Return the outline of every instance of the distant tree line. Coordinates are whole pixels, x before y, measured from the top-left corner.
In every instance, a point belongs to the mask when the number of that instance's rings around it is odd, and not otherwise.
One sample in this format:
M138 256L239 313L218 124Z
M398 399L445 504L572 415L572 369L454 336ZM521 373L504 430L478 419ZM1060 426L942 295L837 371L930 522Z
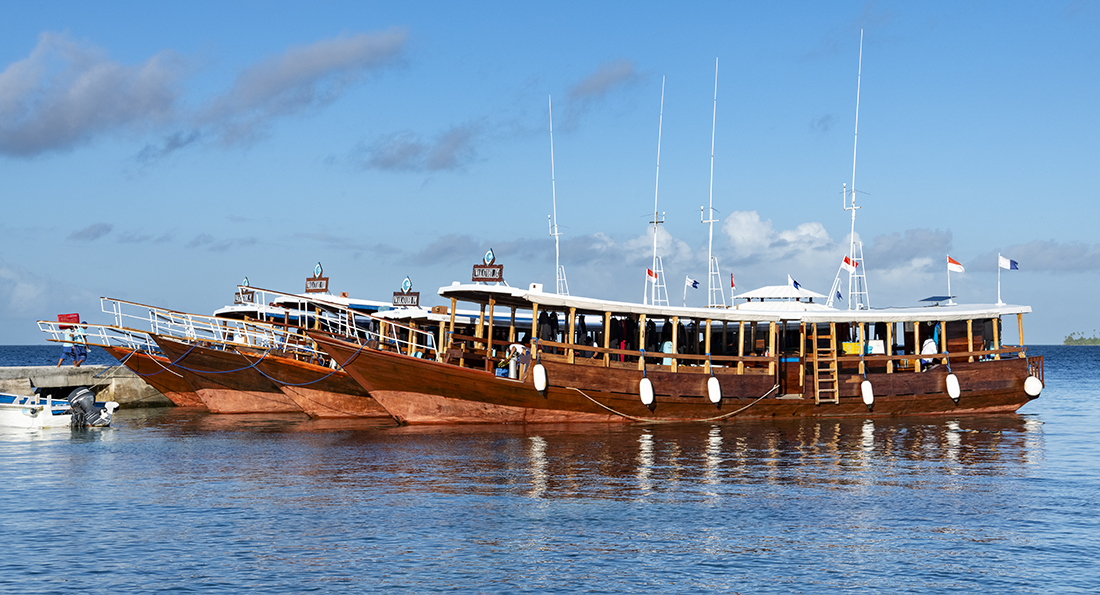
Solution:
M1064 343L1066 345L1100 345L1100 337L1095 336L1096 331L1094 329L1094 336L1090 337L1085 337L1084 333L1078 332L1071 333L1065 338Z

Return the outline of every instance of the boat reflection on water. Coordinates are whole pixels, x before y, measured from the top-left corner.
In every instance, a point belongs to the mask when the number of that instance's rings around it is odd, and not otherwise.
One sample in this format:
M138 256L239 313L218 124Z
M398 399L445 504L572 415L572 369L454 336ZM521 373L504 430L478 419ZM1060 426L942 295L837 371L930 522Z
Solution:
M307 448L310 464L282 468L280 480L306 488L332 481L369 482L372 488L390 494L474 495L629 500L666 497L699 502L736 497L760 497L761 492L791 498L807 487L819 495L835 491L847 497L862 486L897 488L949 487L954 476L1016 477L1043 457L1042 424L1036 418L1016 415L971 416L942 419L922 417L908 418L778 420L707 426L688 424L641 425L587 424L400 426L369 419L311 419L304 416L249 414L222 416L194 410L173 409L157 413L127 412L129 416L148 415L142 425L157 426L176 435L216 435L223 440L245 440L258 452L267 452L276 435L297 435L305 439L278 440L283 457L296 458L295 449ZM247 476L251 458L235 462ZM267 455L255 458L256 465L267 465Z

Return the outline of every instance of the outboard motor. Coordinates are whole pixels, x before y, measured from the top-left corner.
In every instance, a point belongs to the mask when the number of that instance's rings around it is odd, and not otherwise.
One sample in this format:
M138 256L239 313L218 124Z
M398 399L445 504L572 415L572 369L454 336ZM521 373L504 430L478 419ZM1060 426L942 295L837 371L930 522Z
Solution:
M75 428L90 427L104 427L110 425L114 410L119 406L115 401L107 402L103 408L96 407L95 396L87 387L78 387L69 394L67 399L70 405L72 418L71 426Z

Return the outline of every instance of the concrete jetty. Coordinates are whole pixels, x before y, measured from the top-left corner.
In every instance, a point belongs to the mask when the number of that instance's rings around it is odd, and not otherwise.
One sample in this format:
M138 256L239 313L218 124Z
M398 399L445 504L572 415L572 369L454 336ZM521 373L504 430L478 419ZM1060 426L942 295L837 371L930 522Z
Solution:
M84 365L79 367L69 366L56 367L50 366L0 367L0 392L19 394L32 394L36 387L40 393L50 393L56 398L65 398L73 388L82 386L94 391L99 402L116 401L123 408L172 406L171 401L126 367L121 365L111 366Z

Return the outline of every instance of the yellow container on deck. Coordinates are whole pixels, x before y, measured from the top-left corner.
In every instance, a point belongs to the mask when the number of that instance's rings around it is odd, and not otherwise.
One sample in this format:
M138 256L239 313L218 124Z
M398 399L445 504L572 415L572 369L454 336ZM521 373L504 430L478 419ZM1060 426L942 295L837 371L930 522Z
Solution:
M860 355L860 342L842 342L842 350L844 355Z

